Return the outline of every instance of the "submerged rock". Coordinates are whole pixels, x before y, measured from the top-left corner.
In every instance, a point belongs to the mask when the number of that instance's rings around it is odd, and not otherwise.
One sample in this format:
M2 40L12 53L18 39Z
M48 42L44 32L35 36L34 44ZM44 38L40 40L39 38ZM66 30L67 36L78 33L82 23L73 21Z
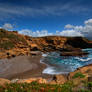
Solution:
M64 51L59 55L64 56L81 56L88 55L88 52L77 51L73 51L69 52Z

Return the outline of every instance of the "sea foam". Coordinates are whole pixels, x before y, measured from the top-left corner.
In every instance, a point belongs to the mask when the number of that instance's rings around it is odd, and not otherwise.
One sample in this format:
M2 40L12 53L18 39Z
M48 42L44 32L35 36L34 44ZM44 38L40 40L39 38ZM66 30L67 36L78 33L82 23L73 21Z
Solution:
M86 61L92 60L92 58L83 59L83 58L76 57L76 59L83 62L88 62Z
M46 69L44 69L42 73L47 74L52 74L50 75L59 74L68 74L70 72L62 72L56 71L55 67L52 67L51 66L47 67Z

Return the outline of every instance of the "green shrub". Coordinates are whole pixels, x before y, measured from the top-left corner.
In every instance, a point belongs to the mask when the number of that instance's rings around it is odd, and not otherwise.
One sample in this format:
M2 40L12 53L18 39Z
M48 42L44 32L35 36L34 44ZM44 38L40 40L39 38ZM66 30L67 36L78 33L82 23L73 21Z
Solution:
M2 87L0 87L0 92L63 92L63 91L61 91L61 86L57 84L57 85L51 85L51 84L40 84L36 82L32 82L32 83L20 83L20 84L17 84L17 83L8 84L5 87L2 86ZM68 92L70 92L69 90ZM64 91L65 92L65 91Z
M78 72L76 73L75 74L72 78L79 78L77 77L83 78L86 76L81 73L82 72Z
M73 82L70 81L66 83L62 85L61 86L61 92L73 92Z

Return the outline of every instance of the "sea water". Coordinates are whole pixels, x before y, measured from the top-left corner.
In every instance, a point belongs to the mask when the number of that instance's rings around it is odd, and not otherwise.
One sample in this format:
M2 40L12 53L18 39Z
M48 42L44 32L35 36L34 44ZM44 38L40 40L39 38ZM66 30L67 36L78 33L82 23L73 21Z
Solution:
M78 68L81 67L91 64L92 64L92 49L83 49L83 51L85 51L89 53L87 56L80 57L74 56L67 57L63 56L60 56L60 52L51 52L46 55L47 54L43 55L43 57L41 61L41 62L45 63L47 66L47 68L43 70L43 73L50 74L66 74L70 72L72 72Z

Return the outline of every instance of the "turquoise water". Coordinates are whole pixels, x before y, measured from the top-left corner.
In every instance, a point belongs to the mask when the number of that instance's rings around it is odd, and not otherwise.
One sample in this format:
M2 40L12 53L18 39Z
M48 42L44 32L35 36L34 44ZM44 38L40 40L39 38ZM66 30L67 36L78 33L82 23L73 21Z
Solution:
M90 53L86 56L82 57L68 57L60 56L60 52L53 52L47 53L47 55L42 59L42 63L43 61L46 65L47 63L47 67L43 72L43 73L52 74L65 74L73 71L80 67L90 64L92 64L92 49L83 49L83 51L86 51Z

